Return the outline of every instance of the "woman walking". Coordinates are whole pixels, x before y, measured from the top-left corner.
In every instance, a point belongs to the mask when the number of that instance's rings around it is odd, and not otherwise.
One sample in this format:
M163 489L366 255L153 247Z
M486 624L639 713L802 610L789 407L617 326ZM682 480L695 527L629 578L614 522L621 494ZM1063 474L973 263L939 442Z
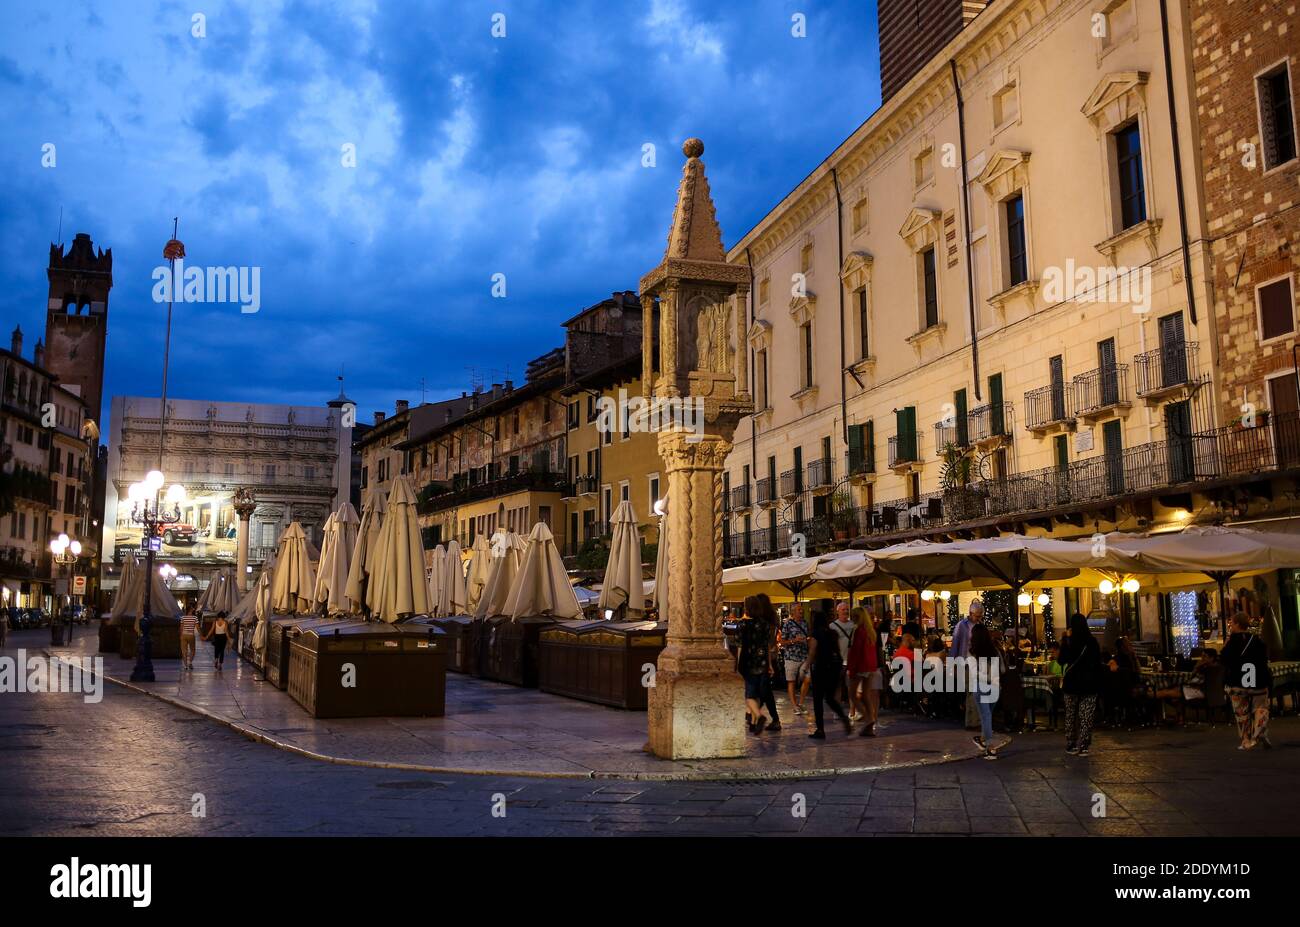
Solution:
M981 735L971 739L983 752L983 759L994 760L998 758L992 746L992 717L1000 675L1002 655L987 627L981 623L973 626L971 630L969 656L976 658L977 683L973 694L981 726Z
M1250 750L1261 743L1267 748L1273 747L1268 736L1269 710L1269 693L1272 683L1265 642L1250 631L1248 617L1242 612L1237 612L1231 620L1231 632L1221 657L1225 668L1225 689L1231 699L1240 739L1239 750Z
M770 685L768 677L771 670L771 656L769 647L771 632L766 619L766 610L757 596L748 596L744 602L744 616L739 625L738 633L739 643L736 668L744 679L749 731L754 734L761 734L769 721L762 712L762 706L765 699L765 687Z
M219 671L223 669L225 652L229 636L229 626L226 619L226 612L222 611L218 613L213 625L205 639L212 641L214 648L214 667Z
M1060 661L1064 668L1062 683L1066 720L1066 752L1072 755L1088 756L1098 696L1102 682L1102 664L1099 644L1089 629L1086 618L1077 612L1070 617L1068 633L1060 651Z
M851 618L855 626L848 659L849 693L851 702L865 723L860 736L875 736L875 725L879 710L879 703L882 675L878 658L879 651L874 621L869 610L861 606L851 609Z
M815 729L809 736L814 739L825 739L823 719L823 705L827 703L844 726L846 734L852 732L851 722L835 696L843 675L843 664L837 639L840 635L831 628L831 603L829 599L822 599L814 603L812 631L810 640L809 659L811 664L812 690L814 709Z

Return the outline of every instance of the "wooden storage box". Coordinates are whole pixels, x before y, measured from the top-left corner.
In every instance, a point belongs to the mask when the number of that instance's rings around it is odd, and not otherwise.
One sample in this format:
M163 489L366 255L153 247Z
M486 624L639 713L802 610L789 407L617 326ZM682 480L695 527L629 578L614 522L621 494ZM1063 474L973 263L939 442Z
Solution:
M442 716L445 712L445 634L436 627L347 621L312 626L298 632L290 642L288 694L315 718L427 716Z
M539 687L544 691L627 709L644 710L649 702L645 681L648 671L647 666L653 667L666 641L666 625L649 622L564 622L541 630L539 637Z

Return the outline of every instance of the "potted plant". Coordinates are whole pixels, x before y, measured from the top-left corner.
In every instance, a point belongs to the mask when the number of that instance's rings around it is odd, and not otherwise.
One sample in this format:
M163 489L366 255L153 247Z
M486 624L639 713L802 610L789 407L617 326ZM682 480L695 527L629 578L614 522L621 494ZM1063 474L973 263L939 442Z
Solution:
M982 513L980 495L972 490L971 486L975 472L973 459L968 451L949 441L942 450L940 480L944 503L944 508L951 521L963 521Z
M853 499L847 490L839 490L831 496L831 507L832 513L831 520L835 541L840 542L850 540L857 528L857 521L853 506Z

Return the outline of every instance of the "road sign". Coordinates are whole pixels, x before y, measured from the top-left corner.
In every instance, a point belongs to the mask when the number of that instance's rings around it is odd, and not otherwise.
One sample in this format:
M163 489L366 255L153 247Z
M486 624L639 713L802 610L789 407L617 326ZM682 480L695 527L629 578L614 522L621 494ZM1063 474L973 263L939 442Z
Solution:
M72 594L77 595L85 595L87 590L87 576L78 576L72 577Z

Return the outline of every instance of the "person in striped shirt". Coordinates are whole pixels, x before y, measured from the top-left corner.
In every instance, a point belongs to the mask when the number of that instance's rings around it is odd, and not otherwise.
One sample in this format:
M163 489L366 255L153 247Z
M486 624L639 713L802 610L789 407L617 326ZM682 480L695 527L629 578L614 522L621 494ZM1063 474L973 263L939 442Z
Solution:
M198 625L198 619L196 615L187 612L180 618L180 634L183 669L193 669L193 662L196 652Z

